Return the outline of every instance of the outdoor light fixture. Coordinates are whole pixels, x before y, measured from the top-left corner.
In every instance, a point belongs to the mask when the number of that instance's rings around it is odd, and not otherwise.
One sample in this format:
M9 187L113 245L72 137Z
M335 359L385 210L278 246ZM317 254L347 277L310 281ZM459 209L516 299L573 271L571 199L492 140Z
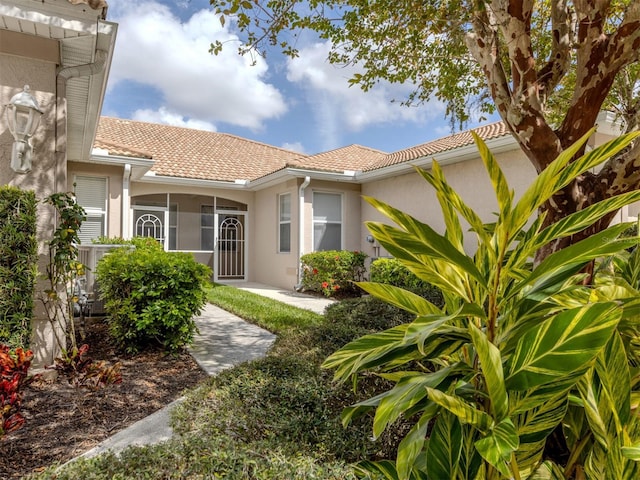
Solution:
M25 85L23 91L12 97L10 101L6 106L6 113L9 130L14 138L11 157L11 168L18 173L27 173L31 170L32 148L30 141L39 123L40 118L43 113L40 109L37 102L31 94L29 86Z

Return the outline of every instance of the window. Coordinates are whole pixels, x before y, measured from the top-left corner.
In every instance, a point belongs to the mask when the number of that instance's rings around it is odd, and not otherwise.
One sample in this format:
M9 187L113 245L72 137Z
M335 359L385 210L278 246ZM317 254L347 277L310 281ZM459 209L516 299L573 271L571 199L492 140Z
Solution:
M215 218L213 205L201 205L201 250L206 251L214 251L215 229Z
M291 194L281 194L279 197L279 226L278 249L279 253L291 253Z
M76 176L75 181L75 192L77 204L84 208L87 218L82 224L78 235L82 244L90 244L92 239L106 235L107 203L107 178L102 177Z
M342 196L337 194L313 192L313 237L314 251L338 250L342 250Z

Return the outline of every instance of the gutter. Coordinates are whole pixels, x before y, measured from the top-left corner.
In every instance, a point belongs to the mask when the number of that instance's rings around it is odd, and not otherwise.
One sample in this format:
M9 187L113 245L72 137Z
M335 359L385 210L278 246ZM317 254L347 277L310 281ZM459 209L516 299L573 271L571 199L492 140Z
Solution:
M299 188L299 223L298 227L299 231L298 250L298 283L294 287L295 291L300 291L302 288L302 264L300 259L304 253L304 242L305 238L304 231L304 210L305 188L309 185L311 180L310 176L306 176Z

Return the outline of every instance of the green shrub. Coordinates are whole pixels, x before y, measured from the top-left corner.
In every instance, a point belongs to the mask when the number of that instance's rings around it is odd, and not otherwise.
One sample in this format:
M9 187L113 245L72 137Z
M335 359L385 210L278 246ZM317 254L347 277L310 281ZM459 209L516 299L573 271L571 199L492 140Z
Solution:
M425 281L421 279L413 273L404 265L398 260L394 258L378 258L370 264L370 282L382 283L402 288L417 294L428 300L438 306L442 307L444 302L441 290Z
M189 253L165 252L159 243L152 239L137 239L132 242L136 248L132 249L128 247L118 248L103 257L97 265L96 274L106 311L110 318L110 331L116 343L127 351L132 353L153 344L161 344L166 350L175 351L191 343L196 330L193 316L200 312L205 303L205 293L204 288L212 273L208 267L199 263Z
M359 292L358 287L353 283L362 280L365 272L364 262L367 257L364 253L356 251L340 251L332 250L306 254L301 257L303 271L302 280L302 287L308 291L321 292L328 297L344 294L351 294Z
M34 305L34 286L37 273L36 200L34 192L23 191L16 187L4 186L0 188L0 342L15 347L28 347L32 331L31 327Z

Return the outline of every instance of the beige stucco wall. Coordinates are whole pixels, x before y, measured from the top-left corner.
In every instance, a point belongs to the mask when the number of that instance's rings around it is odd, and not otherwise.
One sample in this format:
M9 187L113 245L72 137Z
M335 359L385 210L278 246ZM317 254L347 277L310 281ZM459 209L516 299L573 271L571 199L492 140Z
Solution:
M56 64L50 61L0 53L0 102L2 106L0 114L0 184L4 185L8 184L28 190L34 190L40 201L66 184L66 178L64 140L65 136L64 123L59 121L63 118L64 100L57 101L56 78ZM32 171L26 174L17 174L10 169L10 162L13 139L7 127L4 107L14 95L20 92L25 84L29 84L33 95L44 112L37 130L31 142L33 146ZM39 366L52 363L57 352L55 348L49 348L55 345L53 332L42 307L42 302L38 300L45 285L40 281L37 286L34 328L34 335L31 346L35 353L34 365ZM39 271L44 274L48 258L47 243L51 237L54 226L54 218L52 208L40 204L37 213L37 236L39 244Z
M287 289L293 289L297 283L299 243L298 227L299 223L299 211L298 188L303 179L291 179L281 184L256 192L256 209L253 215L254 219L254 228L253 243L249 246L254 253L254 260L250 265L255 281ZM279 217L279 194L291 194L291 248L289 253L278 253Z
M439 204L432 187L417 172L390 178L361 185L363 194L386 202L428 224L442 234L445 228ZM482 219L488 222L492 221L492 213L498 210L491 183L480 158L443 166L444 173L452 188L458 192L464 201L478 213ZM495 156L503 170L511 188L515 190L516 198L520 196L528 186L537 173L520 149L507 152ZM363 200L362 205L362 214L363 222L361 234L361 249L370 256L377 254L372 245L364 240L369 233L364 224L365 221L381 221L388 224L393 223ZM474 250L476 241L473 235L466 233L465 248L470 252ZM387 254L382 248L379 255L383 256Z

